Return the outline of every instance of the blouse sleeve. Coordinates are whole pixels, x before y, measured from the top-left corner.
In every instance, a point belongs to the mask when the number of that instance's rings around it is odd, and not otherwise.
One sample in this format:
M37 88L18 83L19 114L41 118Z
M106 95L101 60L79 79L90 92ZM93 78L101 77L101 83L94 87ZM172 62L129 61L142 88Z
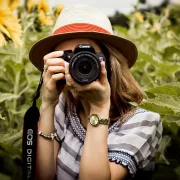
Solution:
M154 162L157 150L159 146L162 134L162 123L160 119L160 115L156 113L140 109L129 119L129 120L118 128L113 132L109 134L108 139L108 157L110 161L115 162L122 165L127 167L130 174L134 176L139 169L147 171L152 171L154 166Z
M67 126L66 120L65 117L65 97L62 92L59 97L59 101L55 108L54 121L54 128L57 134L59 140L60 138L61 142L64 137L66 132Z

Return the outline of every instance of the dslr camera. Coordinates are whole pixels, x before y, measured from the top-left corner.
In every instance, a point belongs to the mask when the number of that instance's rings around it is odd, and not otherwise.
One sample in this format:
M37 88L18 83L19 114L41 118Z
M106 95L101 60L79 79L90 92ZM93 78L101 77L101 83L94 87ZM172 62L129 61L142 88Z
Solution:
M71 75L74 80L80 84L86 84L90 83L94 81L99 77L101 70L101 66L100 62L104 60L107 65L106 60L104 55L100 53L96 53L94 48L92 45L88 44L79 44L75 47L74 52L71 51L73 50L66 50L64 51L64 55L60 57L69 63L69 70Z

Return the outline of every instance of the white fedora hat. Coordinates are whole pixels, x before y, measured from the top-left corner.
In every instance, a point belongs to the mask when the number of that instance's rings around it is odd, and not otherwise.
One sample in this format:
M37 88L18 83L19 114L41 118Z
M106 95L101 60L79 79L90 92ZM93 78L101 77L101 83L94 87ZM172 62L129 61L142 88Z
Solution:
M101 41L112 46L122 53L127 59L129 68L133 66L137 58L137 49L135 45L130 41L121 37L114 35L111 24L107 16L106 16L97 9L93 7L86 5L78 4L73 6L64 8L59 16L53 29L52 35L42 39L33 45L30 51L29 56L30 60L34 65L38 69L42 72L44 64L43 57L50 52L55 46L61 42L69 39L78 38L85 38L96 39Z

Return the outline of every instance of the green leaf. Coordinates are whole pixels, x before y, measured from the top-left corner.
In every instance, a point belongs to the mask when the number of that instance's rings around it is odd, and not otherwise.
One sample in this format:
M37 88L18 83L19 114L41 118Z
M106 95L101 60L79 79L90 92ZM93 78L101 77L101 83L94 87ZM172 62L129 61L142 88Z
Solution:
M139 106L145 109L147 109L151 111L159 113L163 115L167 115L176 116L180 117L180 105L179 107L180 102L180 98L178 98L174 96L158 95L160 96L156 96L156 98L152 99L148 99L142 102Z
M9 93L0 93L0 103L4 101L9 101L10 100L19 98L19 95L17 95Z
M171 140L170 136L166 136L168 135L164 136L162 137L164 138L162 138L160 146L158 152L160 152L159 158L158 159L158 163L161 163L169 165L170 164L168 160L167 160L165 156L166 148L170 145L171 141Z
M6 144L8 143L4 144L6 143L0 143L0 149L3 149L4 152L9 153L9 156L12 157L16 155L20 155L20 150L12 146L12 144Z
M176 72L179 71L180 67L180 64L167 62L159 59L156 57L151 56L142 52L139 53L139 58L152 64L155 66L156 66L156 71L150 74L155 76L159 75L157 76L163 76L167 75L173 78L174 77ZM147 69L146 72L148 73Z
M128 29L121 26L113 26L114 30L118 32L118 35L123 36L127 36L128 34Z
M174 111L170 108L166 106L159 105L159 102L154 100L152 101L143 102L143 103L139 105L139 107L155 112L165 115L174 115Z
M174 137L178 137L175 139L180 142L180 136L179 138L178 134L180 131L180 117L176 116L166 116L162 115L161 118L163 125L164 129L166 129L171 132Z
M152 87L153 86L151 83L151 87L146 86L144 89L147 93L148 92L158 94L162 94L171 95L180 96L180 83L169 83L171 84L166 84L158 86Z
M3 117L1 113L0 115L0 120L6 120L6 117Z
M168 47L164 49L164 51L163 58L169 61L180 62L180 47L176 46L168 46Z
M20 63L18 63L13 60L8 60L5 62L5 66L6 65L10 66L15 73L15 74L23 69L24 69L24 65Z

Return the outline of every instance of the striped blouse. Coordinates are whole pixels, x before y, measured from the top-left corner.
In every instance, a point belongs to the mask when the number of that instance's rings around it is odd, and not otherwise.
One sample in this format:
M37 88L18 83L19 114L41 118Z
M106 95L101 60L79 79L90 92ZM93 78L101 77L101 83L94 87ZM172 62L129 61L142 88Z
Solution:
M139 173L141 178L144 172L148 173L153 171L155 163L156 152L159 146L161 140L162 132L162 125L159 114L152 112L139 108L137 108L135 113L125 123L121 124L119 120L115 122L109 127L108 132L108 160L127 167L129 174L129 179L135 179ZM83 146L86 134L86 130L81 123L76 111L76 107L72 104L72 112L66 105L65 97L62 93L59 98L59 102L55 109L54 123L57 134L61 141L61 145L57 157L56 180L74 180L78 179L80 163L82 151Z

